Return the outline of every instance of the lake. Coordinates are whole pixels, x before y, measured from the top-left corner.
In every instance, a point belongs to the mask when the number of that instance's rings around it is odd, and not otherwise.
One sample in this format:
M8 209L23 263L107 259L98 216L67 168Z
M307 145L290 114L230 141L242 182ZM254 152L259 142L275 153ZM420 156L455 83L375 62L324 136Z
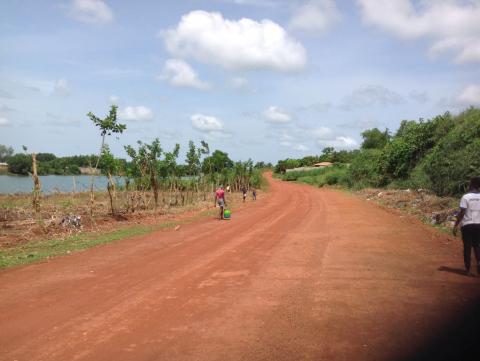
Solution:
M50 175L46 176L39 176L43 193L64 192L73 192L75 187L77 192L88 191L90 186L90 180L91 176L87 175L66 176L58 175ZM25 176L0 175L0 193L4 194L21 193L28 193L32 192L33 186L33 181L31 177ZM94 186L95 190L106 190L107 184L107 178L104 176L95 176ZM119 184L123 184L123 178L118 178L114 180Z

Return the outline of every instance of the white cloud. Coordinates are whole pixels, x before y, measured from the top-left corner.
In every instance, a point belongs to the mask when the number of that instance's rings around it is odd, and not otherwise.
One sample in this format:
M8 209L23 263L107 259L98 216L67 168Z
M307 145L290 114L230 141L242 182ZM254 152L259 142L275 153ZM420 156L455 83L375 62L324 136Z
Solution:
M324 33L332 27L334 23L340 21L341 16L334 0L309 0L301 6L296 9L290 21L290 27L293 29L297 29L311 32Z
M147 107L143 106L139 105L141 106L128 106L123 109L119 112L119 118L123 120L138 121L142 121L149 120L153 119L154 115L152 111L152 110Z
M69 83L66 79L62 78L62 79L57 80L54 85L54 94L62 96L67 96L71 94L71 88Z
M402 96L395 92L380 85L366 85L356 89L350 94L345 97L344 98L340 107L346 110L350 110L356 108L378 105L393 105L402 103L404 100Z
M337 150L346 149L350 149L354 148L358 146L358 142L354 139L352 137L346 136L338 136L334 139L328 140L327 141L319 140L318 139L317 144L323 147L327 146L328 147L332 147L336 149Z
M195 114L191 116L192 126L196 129L200 131L205 132L220 131L224 129L223 122L219 119L213 116L209 116L200 114Z
M4 126L8 126L12 124L11 123L7 118L1 117L0 118L0 127Z
M455 0L425 0L415 4L410 0L391 0L387 1L367 0L358 0L361 9L364 22L378 27L403 39L410 39L425 38L432 42L429 50L432 55L447 52L455 52L455 61L460 63L475 62L480 62L480 2L476 0L465 0L461 1Z
M269 121L273 123L287 123L291 120L291 116L288 113L281 109L275 106L270 106L268 109L263 112L264 117Z
M109 98L109 103L113 105L118 105L119 101L119 97L115 95L111 95Z
M108 5L104 1L100 0L73 0L70 8L69 15L73 18L79 21L87 23L108 23L112 21L114 17L112 11Z
M215 117L201 114L195 114L190 117L193 128L203 133L212 138L230 138L231 134L224 129L224 125L222 120Z
M238 20L228 20L223 18L222 14L215 12L208 12L197 10L183 16L176 28L172 28L162 32L168 52L179 57L189 57L205 63L218 65L230 69L250 69L265 68L282 71L298 70L304 67L306 63L306 51L301 44L289 36L281 26L270 20L266 19L259 22L246 18Z
M456 103L460 105L467 106L480 106L480 85L468 85L456 98Z
M164 80L168 81L171 85L181 87L189 87L204 90L211 88L209 84L200 80L195 72L188 63L180 59L170 59L166 61L162 74L158 77L160 80Z

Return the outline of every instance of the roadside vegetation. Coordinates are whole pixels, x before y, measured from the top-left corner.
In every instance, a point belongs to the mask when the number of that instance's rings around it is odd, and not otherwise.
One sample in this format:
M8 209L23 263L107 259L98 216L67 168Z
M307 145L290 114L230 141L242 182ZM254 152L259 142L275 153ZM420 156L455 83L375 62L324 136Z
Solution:
M183 213L205 211L213 206L213 193L219 185L229 186L232 193L227 196L229 207L235 206L240 197L236 192L243 187L261 189L266 186L261 172L270 165L262 162L254 164L252 160L234 162L229 158L228 153L218 150L211 151L209 144L202 140L199 145L190 140L184 160L180 158L180 145L176 144L171 150L164 149L159 138L147 143L139 141L133 145L125 145L127 159L116 158L110 150L109 144L114 136L119 138L128 128L117 119L117 109L114 105L103 119L89 112L88 117L93 125L98 128L100 146L97 155L61 157L48 153L30 154L24 145L22 153L14 154L12 147L0 146L0 162L7 162L9 173L32 176L32 194L0 195L0 267L25 263L74 250L89 247L96 244L130 235L131 229L141 232L172 224L172 219ZM43 194L39 174L78 174L81 167L87 167L92 173L90 192L72 193ZM107 180L107 189L102 192L95 191L93 174L98 170ZM118 228L125 229L114 236L105 236ZM115 179L123 179L120 184Z
M448 112L428 120L404 120L397 131L393 134L387 129L383 131L375 128L362 132L363 142L359 150L347 151L336 151L331 148L325 148L320 156L310 156L299 159L287 159L279 161L275 167L275 172L281 175L282 180L297 181L319 186L336 185L359 190L369 188L406 189L422 189L440 196L458 196L465 192L470 178L480 174L480 109L471 108L455 116ZM335 164L331 167L312 170L287 172L287 170L300 167L309 167L316 163L327 161Z
M310 156L299 159L288 159L279 161L275 168L276 176L286 181L295 181L321 187L328 185L340 187L352 190L365 199L412 214L424 222L438 227L444 230L451 229L458 207L458 199L467 189L470 178L480 175L480 109L471 108L455 116L447 112L430 120L402 121L398 130L392 134L387 129L383 131L375 128L362 132L363 141L360 150L338 152L331 148L325 148L320 156ZM333 162L332 166L324 168L301 170L302 167L310 167L317 162ZM294 167L301 169L291 171Z

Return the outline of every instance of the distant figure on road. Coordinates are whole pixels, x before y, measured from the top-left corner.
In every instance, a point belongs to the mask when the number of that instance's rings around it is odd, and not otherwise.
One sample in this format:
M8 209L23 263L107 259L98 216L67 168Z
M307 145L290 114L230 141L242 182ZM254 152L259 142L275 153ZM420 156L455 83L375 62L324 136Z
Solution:
M247 190L246 186L242 186L241 190L242 192L243 198L243 202L247 201L246 200L247 194Z
M464 262L466 275L471 276L474 275L470 272L471 258L471 249L473 248L477 264L477 274L480 274L480 177L471 178L469 190L461 199L460 204L460 212L457 217L453 230L453 234L456 235L459 224L461 225L461 231L464 248Z
M229 194L231 191L231 189L229 185L227 185L226 190Z
M256 192L256 189L254 188L252 188L252 197L255 202L257 194Z
M219 218L220 220L224 219L224 211L226 203L225 196L225 192L222 185L216 190L215 195L215 204L219 204L218 205L220 209Z

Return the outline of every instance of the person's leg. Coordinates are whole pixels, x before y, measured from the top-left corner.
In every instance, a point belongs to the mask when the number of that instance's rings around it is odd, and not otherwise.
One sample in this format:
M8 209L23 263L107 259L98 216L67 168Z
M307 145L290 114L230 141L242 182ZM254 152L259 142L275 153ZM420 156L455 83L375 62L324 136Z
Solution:
M470 273L471 259L471 252L472 244L470 227L466 226L465 226L461 228L461 229L463 244L463 249L464 261L465 269L467 274Z
M480 275L480 225L475 225L472 230L472 245L474 252L476 262L476 266L477 274Z

